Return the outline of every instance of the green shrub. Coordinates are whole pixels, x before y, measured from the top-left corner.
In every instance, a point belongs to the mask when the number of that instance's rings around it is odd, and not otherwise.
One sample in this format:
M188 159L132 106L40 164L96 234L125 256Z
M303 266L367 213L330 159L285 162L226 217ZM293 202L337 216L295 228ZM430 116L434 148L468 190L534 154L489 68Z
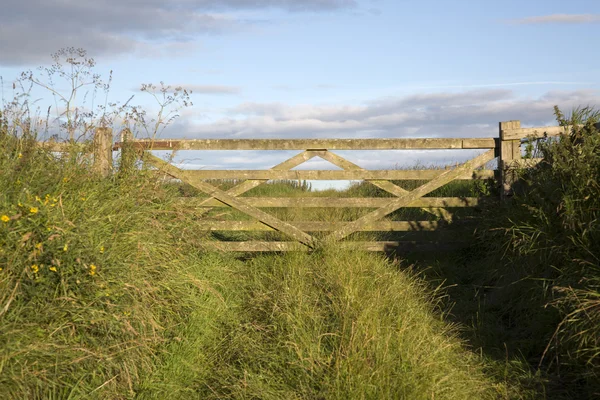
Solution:
M488 274L489 284L503 287L500 296L506 300L502 307L512 320L513 329L522 329L523 338L529 336L539 365L553 370L567 381L589 386L592 392L599 390L600 374L600 137L597 124L600 113L590 107L575 110L568 119L556 107L555 112L560 125L565 126L566 134L559 137L538 140L533 147L533 156L544 159L536 167L521 171L513 199L502 207L488 212L487 220L479 231L479 237L488 243L485 250L503 257L505 267Z

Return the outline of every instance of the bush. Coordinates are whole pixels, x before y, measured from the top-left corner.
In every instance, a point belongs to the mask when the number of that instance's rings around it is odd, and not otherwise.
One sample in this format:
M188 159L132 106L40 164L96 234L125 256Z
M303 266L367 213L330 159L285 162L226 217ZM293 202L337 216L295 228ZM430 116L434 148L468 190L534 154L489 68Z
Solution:
M493 254L502 254L507 267L490 279L516 296L505 296L507 315L516 316L513 320L528 324L529 339L543 345L537 359L541 366L552 367L566 380L587 382L597 392L600 379L600 136L598 129L599 112L588 107L575 110L568 119L555 107L558 123L565 128L566 134L556 138L544 138L533 145L534 157L541 157L543 161L534 168L521 171L513 199L501 209L488 210L487 220L479 234Z

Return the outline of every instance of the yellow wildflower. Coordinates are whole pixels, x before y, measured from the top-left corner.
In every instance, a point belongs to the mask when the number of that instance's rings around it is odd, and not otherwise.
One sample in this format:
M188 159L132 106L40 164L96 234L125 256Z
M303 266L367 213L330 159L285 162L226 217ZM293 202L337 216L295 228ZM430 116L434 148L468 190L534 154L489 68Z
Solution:
M64 182L62 183L67 183L68 181L68 180L65 176L62 181Z
M100 249L100 253L104 253L105 249L104 246L101 246Z
M92 263L89 267L89 273L92 277L93 276L97 273L96 272L97 267L93 264Z
M63 248L64 253L65 252L68 251L68 243L66 243Z
M2 215L0 218L1 221L7 223L5 222L9 222L10 221L10 217L9 217L6 215Z
M22 153L19 153L18 156L19 160L20 159L23 157Z
M49 266L49 270L55 272L57 272L57 268L54 266L50 267Z
M34 265L30 265L32 266L30 267L33 273L36 274L39 272L39 266L35 264L32 264Z
M39 212L37 211L39 211L37 207L31 207L30 210L29 210L31 214L35 214Z
M0 273L3 269L2 266L1 268L0 266Z
M41 198L39 196L35 196L35 200L38 202L41 202Z
M35 246L35 248L39 250L42 249L43 245L43 243L39 242L41 243L37 243Z

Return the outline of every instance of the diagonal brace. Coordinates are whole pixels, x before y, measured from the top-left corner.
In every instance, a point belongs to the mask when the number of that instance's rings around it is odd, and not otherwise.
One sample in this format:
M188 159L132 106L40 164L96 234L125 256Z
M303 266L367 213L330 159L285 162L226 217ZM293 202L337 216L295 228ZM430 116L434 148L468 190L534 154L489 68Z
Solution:
M362 228L364 226L380 219L400 208L424 196L434 190L452 181L469 170L473 170L491 160L495 157L494 150L490 150L468 161L461 166L443 173L436 178L410 192L391 200L389 204L378 209L354 221L349 223L340 229L330 234L327 238L336 240L340 240Z
M363 170L365 169L340 156L327 150L324 154L319 154L320 157L345 170ZM383 180L368 180L368 182L398 197L410 192L408 191L389 181ZM450 222L452 218L452 214L445 209L439 208L436 213L433 209L423 208L424 211L432 214L438 217L442 217L445 221Z
M308 150L298 154L271 168L271 170L289 170L323 153L319 151L312 151ZM226 191L227 194L234 196L238 196L268 181L267 179L261 179L257 180L248 180ZM210 202L213 198L208 198L198 205L201 206Z
M244 201L233 196L220 189L213 186L201 180L192 178L185 171L178 168L153 155L148 152L144 152L144 159L156 166L169 175L179 179L204 192L223 203L239 210L257 219L261 222L270 227L288 235L299 242L309 247L313 248L315 242L313 237L292 225L277 218L255 207L249 205Z

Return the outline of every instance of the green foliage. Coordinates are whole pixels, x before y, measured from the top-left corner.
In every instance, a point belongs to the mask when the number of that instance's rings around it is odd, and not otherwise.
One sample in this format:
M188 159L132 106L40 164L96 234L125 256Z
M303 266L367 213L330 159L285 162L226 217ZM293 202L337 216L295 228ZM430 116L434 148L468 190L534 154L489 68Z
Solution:
M57 155L37 147L37 132L49 123L31 114L27 84L46 88L67 109L54 119L62 136L87 138L95 126L120 125L155 138L177 115L179 108L191 105L187 90L147 84L141 87L154 98L160 112L152 118L140 107L107 102L89 113L76 101L78 88L90 87L93 100L98 89L108 94L109 85L92 72L95 62L81 49L68 48L54 55L55 64L45 71L50 83L29 72L21 76L21 92L0 114L0 278L0 398L56 399L71 398L416 398L526 398L541 393L538 380L532 379L526 366L514 359L499 364L471 352L459 337L459 327L447 324L438 292L432 292L421 280L381 256L326 247L311 254L270 255L247 259L201 251L209 235L196 229L197 218L206 218L174 200L180 196L197 196L198 192L182 185L157 181L139 165L138 154L125 143L114 176L104 180L91 173L89 156L74 144L69 153ZM577 262L580 280L554 286L552 304L566 316L556 335L578 350L577 357L596 363L590 332L596 332L587 315L597 311L598 297L588 275L596 238L578 233L596 228L574 190L572 200L561 209L572 235L563 234L561 243L572 241L569 257ZM391 196L369 184L354 185L346 191L312 192L308 182L279 181L255 188L247 196ZM267 210L287 220L349 221L366 214L368 209ZM491 193L490 184L459 181L432 192L433 196L477 196ZM390 218L409 220L435 218L418 209L393 213ZM511 244L511 256L538 257L536 251L524 251L528 238ZM61 95L52 82L53 76L72 81L71 91ZM586 148L589 135L573 134L572 143ZM424 182L404 181L396 183L409 191ZM554 273L553 283L573 272L565 268L564 275ZM558 250L554 249L544 259L554 260ZM218 182L221 188L231 187L235 182ZM515 237L522 233L513 228L505 230ZM534 382L535 388L522 387L522 382ZM586 149L582 157L593 157Z
M571 384L578 396L587 396L600 389L600 301L600 135L597 124L600 113L590 107L576 109L567 119L557 107L555 113L560 126L565 126L566 134L559 137L537 140L532 155L544 159L536 167L521 171L512 201L503 207L488 211L487 219L481 229L479 238L487 243L485 250L495 256L502 256L504 265L495 271L487 269L488 284L504 288L496 291L497 298L506 301L501 306L505 314L511 316L512 326L520 330L520 340L529 340L530 344L522 343L521 350L529 355L532 361Z
M133 396L135 382L153 368L153 358L173 332L172 327L182 323L191 289L175 282L183 280L186 265L194 261L195 249L180 237L190 232L188 220L168 206L171 194L163 190L142 171L126 179L100 179L91 174L84 155L77 153L59 156L40 149L32 139L5 135L0 141L4 151L0 159L0 309L0 398L29 398L33 399L97 397L120 398Z
M482 360L465 349L454 328L445 323L434 306L439 301L416 279L377 255L328 249L311 254L270 255L247 262L199 251L203 236L194 229L193 214L173 203L178 188L154 181L142 170L106 180L93 176L82 153L59 156L40 149L33 141L6 135L1 144L7 150L0 159L1 177L0 224L0 344L0 398L246 398L350 398L359 397L424 398L495 398L507 392L504 384L486 376ZM289 190L286 183L277 183L274 190Z
M248 398L275 399L285 398L328 399L372 398L440 399L499 398L505 394L505 386L485 376L482 363L475 354L465 351L455 328L444 323L435 306L440 300L417 279L380 256L359 252L341 251L332 246L311 254L300 253L257 257L245 263L232 261L225 263L209 255L222 271L212 271L210 280L222 287L223 304L196 310L190 322L205 338L216 339L195 342L201 350L193 354L188 346L173 345L171 353L176 362L169 362L143 385L140 398L175 398L229 399Z

